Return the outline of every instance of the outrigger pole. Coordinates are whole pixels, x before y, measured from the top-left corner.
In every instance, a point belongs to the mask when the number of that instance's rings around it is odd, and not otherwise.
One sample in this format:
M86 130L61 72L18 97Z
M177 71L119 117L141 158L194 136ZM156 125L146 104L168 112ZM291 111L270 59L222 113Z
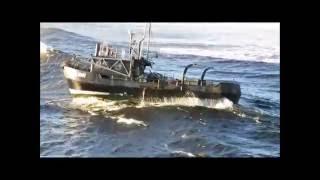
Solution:
M203 72L201 77L201 81L199 82L201 82L201 86L203 86L203 80L205 75L208 70L213 69L213 67L210 67L206 68Z
M188 69L193 66L197 66L197 64L190 64L186 66L183 73L182 83L181 90L183 90L185 78L185 75Z

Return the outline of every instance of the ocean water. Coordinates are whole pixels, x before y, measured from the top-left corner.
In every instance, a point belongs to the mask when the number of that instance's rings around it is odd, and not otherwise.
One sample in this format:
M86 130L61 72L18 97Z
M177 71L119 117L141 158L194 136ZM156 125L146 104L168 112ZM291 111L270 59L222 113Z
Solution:
M143 31L145 23L40 23L40 30L40 157L47 157L280 157L280 23L153 23L150 48L151 52L159 56L152 58L153 66L145 71L155 71L180 79L185 66L192 63L198 63L199 67L193 67L188 70L187 78L200 78L202 71L205 67L213 67L213 70L207 72L206 79L217 80L234 80L240 83L242 93L238 106L227 99L209 100L202 100L195 98L180 98L149 101L138 100L134 102L123 100L108 100L91 97L71 98L61 67L61 63L75 54L79 56L87 57L94 52L96 41L105 41L121 49L126 49L128 45L128 30Z

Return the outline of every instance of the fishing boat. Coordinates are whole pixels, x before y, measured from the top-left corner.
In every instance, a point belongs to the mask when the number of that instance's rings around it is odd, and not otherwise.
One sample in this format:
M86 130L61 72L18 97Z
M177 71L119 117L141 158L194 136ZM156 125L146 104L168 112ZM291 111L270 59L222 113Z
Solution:
M199 79L186 79L186 74L189 68L199 65L195 64L191 64L185 67L182 73L182 79L178 79L166 76L156 72L145 73L146 66L152 66L153 62L150 59L149 49L151 32L151 22L144 27L144 33L139 34L129 31L129 42L128 57L125 56L125 51L121 51L121 55L117 48L114 48L107 43L99 42L96 44L95 53L84 60L80 58L74 57L64 62L63 67L64 76L68 84L71 95L76 96L97 96L107 98L111 96L133 97L146 99L151 98L189 97L196 97L202 99L215 99L224 97L230 100L235 104L237 104L241 95L240 84L234 81L226 81L206 80L205 75L207 71L212 70L212 67L205 68ZM144 49L144 41L148 39L146 47Z

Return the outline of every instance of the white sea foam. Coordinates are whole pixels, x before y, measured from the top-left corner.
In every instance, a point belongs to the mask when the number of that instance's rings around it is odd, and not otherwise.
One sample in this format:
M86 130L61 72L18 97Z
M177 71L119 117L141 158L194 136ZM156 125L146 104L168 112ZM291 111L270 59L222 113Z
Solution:
M195 155L189 152L181 151L174 151L171 153L184 155L186 156L189 157L197 157Z
M147 124L145 122L141 121L131 118L126 118L122 116L116 118L118 119L117 122L117 123L131 125L143 126L147 126Z
M127 107L127 105L125 104L119 104L119 101L115 101L107 100L92 96L92 97L74 97L70 105L72 107L85 111L89 113L93 116L99 115L99 112L114 111L120 110L121 109ZM117 123L122 124L130 125L143 126L148 126L145 122L131 118L127 118L123 116L113 116L107 115L106 117L110 118L116 121Z
M96 115L96 112L115 111L119 110L128 106L126 104L122 104L116 101L113 101L100 98L92 96L89 97L77 97L73 98L71 103L70 106L76 108L86 111L93 115Z
M215 109L219 109L223 110L227 109L232 110L233 106L233 102L226 98L214 99L202 99L195 97L171 97L169 98L161 98L163 99L157 98L150 98L145 101L143 101L136 107L141 108L147 106L187 106L191 107L200 106Z

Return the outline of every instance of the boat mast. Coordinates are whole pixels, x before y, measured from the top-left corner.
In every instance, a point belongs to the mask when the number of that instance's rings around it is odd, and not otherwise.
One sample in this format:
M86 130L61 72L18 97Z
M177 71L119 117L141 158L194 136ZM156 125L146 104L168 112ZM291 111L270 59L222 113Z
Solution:
M130 55L129 59L131 59L131 50L132 46L131 48L132 40L132 34L130 30L128 30L129 38L129 55Z
M145 38L147 28L147 24L145 25L144 34L142 38L139 43L139 54L138 59L141 59L143 47L143 42Z
M129 57L130 61L129 70L129 78L133 77L132 76L132 68L133 64L132 51L132 34L130 30L128 31L129 35Z
M151 23L149 23L149 33L148 37L147 50L147 58L145 59L150 60L148 59L149 55L149 46L150 42L151 30Z
M129 75L129 76L132 80L132 73L134 66L134 61L137 57L139 61L140 60L142 55L143 43L144 40L146 35L147 25L146 23L143 36L141 40L139 41L137 46L134 45L132 41L135 41L133 37L135 35L129 31L128 30L129 34L130 42L129 48L130 60ZM138 57L133 56L132 52L133 53L137 53L137 55ZM138 52L135 51L136 48L138 48L137 50Z

